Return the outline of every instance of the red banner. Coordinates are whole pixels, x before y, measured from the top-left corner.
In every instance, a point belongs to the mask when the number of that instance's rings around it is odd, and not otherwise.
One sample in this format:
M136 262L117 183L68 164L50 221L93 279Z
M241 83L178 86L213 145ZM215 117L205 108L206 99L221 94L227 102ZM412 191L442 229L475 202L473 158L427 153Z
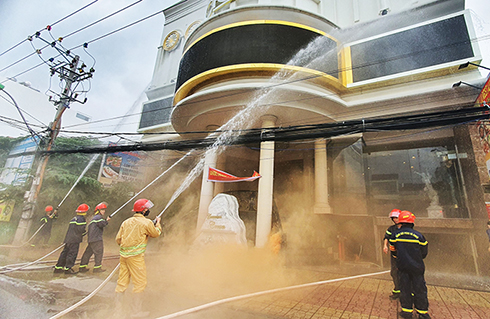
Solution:
M477 103L475 104L481 105L484 103L485 103L489 104L490 92L490 75L480 93L475 102Z
M211 167L209 167L208 176L207 181L216 182L234 182L249 181L253 181L261 177L255 170L253 174L251 177L237 177L227 173Z

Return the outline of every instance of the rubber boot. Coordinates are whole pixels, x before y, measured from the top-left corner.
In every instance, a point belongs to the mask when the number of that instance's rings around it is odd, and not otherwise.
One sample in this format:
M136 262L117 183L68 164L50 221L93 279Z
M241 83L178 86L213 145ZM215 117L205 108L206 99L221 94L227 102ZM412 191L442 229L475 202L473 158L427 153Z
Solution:
M121 319L126 318L126 315L124 307L124 293L117 293L116 291L115 296L115 304L114 311L112 317L114 319Z
M143 311L143 302L144 298L143 293L136 293L132 295L132 305L131 318L147 318L151 312L147 311Z

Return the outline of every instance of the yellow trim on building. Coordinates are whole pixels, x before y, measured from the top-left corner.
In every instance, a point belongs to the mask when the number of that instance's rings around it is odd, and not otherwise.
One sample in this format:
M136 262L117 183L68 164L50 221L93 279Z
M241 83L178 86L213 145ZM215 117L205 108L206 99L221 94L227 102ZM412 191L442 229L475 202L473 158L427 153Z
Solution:
M353 83L353 79L352 64L351 50L350 46L348 47L344 47L340 52L339 65L340 63L340 70L339 75L342 81L343 86L347 87L347 85Z
M303 24L286 21L276 20L250 20L248 21L243 21L222 26L212 30L208 32L201 36L186 48L182 55L184 55L191 47L204 38L212 34L223 30L241 26L259 24L271 24L286 25L295 27L311 31L327 37L335 41L338 45L339 41L331 36L320 30Z
M291 73L302 73L306 74L304 80L305 81L316 83L320 85L326 86L338 93L343 93L347 89L341 84L340 80L323 72L302 67L281 64L265 63L248 63L228 66L217 68L203 72L193 77L180 86L174 97L174 105L193 93L197 89L208 83L209 80L218 81L219 79L232 77L237 73L242 74L246 72L262 76L266 73L271 75L283 70L291 71Z

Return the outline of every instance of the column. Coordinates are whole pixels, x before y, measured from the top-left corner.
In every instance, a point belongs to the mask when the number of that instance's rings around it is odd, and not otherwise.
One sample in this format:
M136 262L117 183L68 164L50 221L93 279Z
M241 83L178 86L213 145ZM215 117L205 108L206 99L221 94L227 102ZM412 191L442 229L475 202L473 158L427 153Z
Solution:
M315 157L314 161L315 169L315 200L314 213L319 214L331 214L331 209L329 204L328 195L328 185L327 156L326 139L317 139L315 142Z
M197 223L196 230L199 231L206 218L208 214L208 209L214 195L214 182L207 182L208 176L209 167L216 167L217 157L217 149L211 149L206 151L205 157L205 161L203 170L201 190ZM215 131L218 127L217 125L209 125L205 128L211 132Z
M262 176L259 180L257 202L256 241L256 247L261 248L267 244L271 229L272 216L273 196L274 151L275 145L275 141L266 141L261 143L260 148L260 153L259 174ZM266 115L261 117L262 124L262 128L274 127L277 119L274 115Z
M225 167L226 161L226 157L223 153L218 156L215 169L216 168L223 171L226 171ZM224 185L227 183L214 183L214 196L215 196L220 193L223 193L224 191Z

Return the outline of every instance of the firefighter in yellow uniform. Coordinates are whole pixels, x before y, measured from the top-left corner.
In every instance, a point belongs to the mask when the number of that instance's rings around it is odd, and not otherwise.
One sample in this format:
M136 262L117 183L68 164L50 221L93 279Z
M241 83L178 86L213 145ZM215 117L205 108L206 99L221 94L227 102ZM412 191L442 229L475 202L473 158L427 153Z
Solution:
M116 312L122 311L123 300L123 294L127 288L132 277L133 283L133 302L132 317L147 317L150 313L142 311L142 306L143 298L142 294L147 284L147 277L144 256L149 236L155 238L161 235L161 230L160 219L158 216L155 224L150 220L144 217L150 214L149 209L153 207L153 203L147 199L139 199L134 204L133 209L134 215L124 221L121 225L116 237L116 241L120 248L120 264L119 275L116 290Z

